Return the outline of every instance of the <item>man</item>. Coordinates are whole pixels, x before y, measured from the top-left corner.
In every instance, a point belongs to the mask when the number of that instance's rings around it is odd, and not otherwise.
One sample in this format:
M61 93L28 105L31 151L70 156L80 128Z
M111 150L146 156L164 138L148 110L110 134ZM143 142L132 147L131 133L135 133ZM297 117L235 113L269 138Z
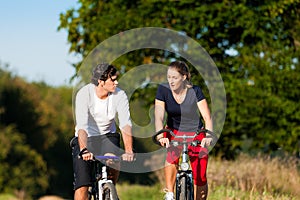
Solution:
M125 151L121 158L126 161L133 161L134 155L132 145L132 127L130 116L128 99L124 91L117 87L118 85L117 76L118 74L115 66L104 63L96 66L93 72L91 82L80 89L76 95L75 104L75 119L76 123L75 130L75 137L71 142L73 159L74 177L74 187L75 191L74 198L76 200L83 200L88 198L88 188L91 184L91 162L88 160L93 160L94 154L101 155L120 155L120 134L117 133L116 122L116 116L118 116L119 128L121 132ZM110 172L109 173L112 177L113 182L116 183L119 173L119 165L115 163L114 165L109 168ZM78 154L82 155L82 159L78 159Z

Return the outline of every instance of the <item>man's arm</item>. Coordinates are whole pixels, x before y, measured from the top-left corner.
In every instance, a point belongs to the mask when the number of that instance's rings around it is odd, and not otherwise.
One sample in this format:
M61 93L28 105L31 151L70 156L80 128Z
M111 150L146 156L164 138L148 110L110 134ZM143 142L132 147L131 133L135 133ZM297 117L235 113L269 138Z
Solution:
M75 103L75 117L77 133L79 146L82 157L84 160L88 160L93 159L93 154L88 152L88 150L83 150L88 148L87 147L87 141L88 135L86 129L87 131L88 123L88 99L89 101L88 87L86 86L83 88L77 93Z
M85 130L81 129L78 132L78 141L80 150L82 157L83 160L92 160L93 158L93 154L87 150L87 140L88 136Z
M118 96L119 100L117 104L116 103L119 121L119 127L121 132L124 145L125 154L121 157L123 157L123 160L129 161L133 161L134 157L133 150L132 128L132 126L129 108L129 104L128 99L124 91L120 91Z
M121 132L124 145L125 154L123 154L123 160L128 161L133 161L134 157L133 148L132 129L131 126L127 125L121 129Z
M88 138L86 131L82 129L78 130L78 144L79 142L80 151L84 149L85 148L87 148L87 136Z

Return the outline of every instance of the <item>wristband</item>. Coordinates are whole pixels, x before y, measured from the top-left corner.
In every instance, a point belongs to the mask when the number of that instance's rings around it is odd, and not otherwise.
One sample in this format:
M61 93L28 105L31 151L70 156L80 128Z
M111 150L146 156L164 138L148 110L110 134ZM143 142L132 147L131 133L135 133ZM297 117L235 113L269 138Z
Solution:
M80 151L79 156L81 159L82 157L82 153L83 155L85 151L88 151L87 148L84 148Z
M212 131L208 130L206 130L206 134L207 133L211 135L215 135L214 134Z

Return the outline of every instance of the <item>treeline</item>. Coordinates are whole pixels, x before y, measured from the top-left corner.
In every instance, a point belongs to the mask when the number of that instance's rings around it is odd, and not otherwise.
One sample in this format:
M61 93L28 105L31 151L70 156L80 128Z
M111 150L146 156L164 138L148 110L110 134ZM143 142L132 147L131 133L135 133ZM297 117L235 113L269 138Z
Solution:
M0 146L0 161L1 165L0 172L0 193L7 192L34 198L44 194L54 194L69 198L73 196L72 185L73 177L71 155L69 143L74 134L74 125L72 109L72 96L73 88L67 87L51 87L42 82L36 83L29 83L9 71L7 67L0 66ZM257 84L253 85L248 85L233 79L229 82L225 80L226 85L234 85L233 89L227 86L227 95L228 101L226 121L221 135L210 155L232 159L241 152L250 154L263 153L271 154L278 156L287 154L296 156L299 152L299 106L298 77L292 73L277 71L279 77L287 81L272 83L277 76L270 83L266 77L263 86L272 84L273 92L268 93ZM136 103L133 97L130 101L133 121L141 125L149 123L145 115L151 105ZM158 180L153 173L139 174L133 174L123 173L120 181L142 184L151 184ZM152 152L156 147L150 139L135 137L135 146L137 153ZM147 98L152 99L150 93L154 94L155 88L146 88ZM135 136L145 135L141 129ZM145 128L144 133L150 131Z
M15 194L21 197L23 196L36 198L40 195L48 193L70 197L72 190L72 176L71 152L68 144L71 136L73 135L74 126L72 110L72 88L64 87L53 88L48 86L44 83L30 83L8 71L8 68L2 65L0 68L0 120L0 161L1 165L0 170L0 193L6 192Z
M299 61L300 49L300 7L299 0L269 1L201 1L96 1L78 1L80 5L77 9L71 9L60 15L60 29L67 29L70 52L80 54L84 59L93 48L106 39L125 30L147 26L168 28L179 31L196 40L210 54L221 74L226 92L226 115L224 127L217 133L221 136L210 154L227 159L233 159L241 152L252 154L261 153L276 155L288 154L298 157L300 146L300 91L300 65ZM0 163L0 192L15 192L34 197L44 194L55 194L70 198L72 194L72 166L69 142L74 133L74 125L72 109L72 96L73 88L63 87L51 87L44 83L29 83L14 74L5 66L0 67ZM170 60L181 58L164 50L144 49L131 52L118 58L114 63L124 75L136 66L148 63L168 64ZM146 85L134 92L130 101L134 121L140 122L141 127L149 123L149 109L152 109L156 86ZM135 138L136 152L151 152L155 147L149 139ZM125 174L130 182L140 183L146 180L155 180L150 173L147 179L136 174L129 176ZM202 86L208 99L209 94L201 77L195 75L192 82ZM137 135L149 135L154 129L147 128L136 131ZM140 77L132 76L130 80L134 82ZM79 69L81 62L74 66Z

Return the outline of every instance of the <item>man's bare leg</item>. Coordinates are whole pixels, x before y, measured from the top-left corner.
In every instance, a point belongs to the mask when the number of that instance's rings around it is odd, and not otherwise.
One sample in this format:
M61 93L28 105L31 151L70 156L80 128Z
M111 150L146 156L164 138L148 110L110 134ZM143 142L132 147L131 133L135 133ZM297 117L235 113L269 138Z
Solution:
M74 199L77 200L88 200L88 187L86 186L82 186L84 187L81 187L75 190Z

